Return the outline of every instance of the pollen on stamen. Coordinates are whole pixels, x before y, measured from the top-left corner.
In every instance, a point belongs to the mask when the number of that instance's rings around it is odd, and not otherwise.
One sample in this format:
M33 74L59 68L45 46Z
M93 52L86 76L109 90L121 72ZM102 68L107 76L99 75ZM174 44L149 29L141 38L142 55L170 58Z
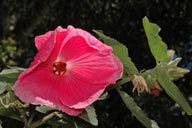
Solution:
M52 66L52 72L57 75L59 76L63 76L65 74L66 70L66 63L62 62L55 62Z

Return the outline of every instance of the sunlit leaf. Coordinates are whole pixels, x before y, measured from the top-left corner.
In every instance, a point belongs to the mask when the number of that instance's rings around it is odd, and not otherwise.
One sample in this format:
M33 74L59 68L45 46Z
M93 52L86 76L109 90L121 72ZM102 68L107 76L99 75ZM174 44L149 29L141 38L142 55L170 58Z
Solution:
M132 113L145 127L150 128L159 128L157 124L158 123L153 123L156 122L152 120L147 117L144 113L138 105L137 107L137 105L134 101L132 97L131 97L125 92L118 89L117 91L118 91L122 99L127 107Z
M106 44L112 47L113 47L113 53L118 56L121 60L125 59L126 56L128 56L128 50L125 45L124 45L118 41L108 36L107 36L100 32L96 30L93 30L104 42Z
M128 74L139 74L139 72L136 67L134 63L132 61L130 57L127 57L127 60L125 62L125 70L126 70Z
M108 92L103 93L101 96L100 96L98 100L104 100L108 98L109 97Z
M8 92L0 98L0 105L6 107L7 108L11 105L13 104L11 103L14 103L16 99L16 98L13 92L10 91Z
M181 106L188 115L192 115L192 110L188 103L187 102L185 98L178 88L169 78L167 72L164 68L158 67L157 70L157 78L162 87L164 88L167 94Z
M95 126L99 125L98 124L97 116L95 110L93 106L89 106L87 107L86 107L84 112L78 116L80 117L80 118L86 121Z
M0 128L4 128L2 126L2 121L0 119Z
M169 62L168 64L168 68L172 67L176 67L178 64L182 59L183 58L179 57L174 60Z
M128 50L125 45L124 45L118 41L108 36L107 36L100 32L95 30L93 30L104 42L106 44L112 47L113 48L113 52L122 62L127 73L132 74L137 74L139 73L136 67L129 57L128 56Z
M56 108L52 108L45 106L38 106L34 109L37 111L41 113L46 114L51 111L56 110L58 110Z
M13 78L17 78L19 74L23 72L24 71L26 70L23 68L15 67L13 67L9 69L4 69L0 74L1 77Z
M144 28L148 41L150 49L152 53L156 60L157 61L162 61L168 58L167 51L167 45L164 43L159 35L160 29L160 27L156 24L150 22L147 17L144 17L143 20L143 24Z
M6 83L5 82L1 82L0 80L0 94L2 94L6 89Z

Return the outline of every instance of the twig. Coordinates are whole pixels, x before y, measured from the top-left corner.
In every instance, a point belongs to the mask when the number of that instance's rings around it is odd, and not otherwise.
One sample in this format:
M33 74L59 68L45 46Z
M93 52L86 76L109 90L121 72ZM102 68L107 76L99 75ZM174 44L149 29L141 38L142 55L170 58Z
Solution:
M19 113L23 116L24 122L24 128L28 128L28 120L26 116L26 112L22 109L18 108Z
M64 116L58 112L54 112L52 113L51 113L48 115L42 118L42 119L35 122L30 125L30 128L37 128L37 127L42 125L43 124L47 121L55 116L60 117L58 118L62 118Z
M32 113L28 121L27 125L30 126L33 119L35 115L35 113Z

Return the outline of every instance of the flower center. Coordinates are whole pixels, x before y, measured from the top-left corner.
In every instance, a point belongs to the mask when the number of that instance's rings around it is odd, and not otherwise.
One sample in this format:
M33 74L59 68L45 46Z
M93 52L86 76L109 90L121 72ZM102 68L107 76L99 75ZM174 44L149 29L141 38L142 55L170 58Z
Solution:
M52 72L55 74L59 76L63 76L65 74L66 70L66 63L60 62L55 62L52 66Z

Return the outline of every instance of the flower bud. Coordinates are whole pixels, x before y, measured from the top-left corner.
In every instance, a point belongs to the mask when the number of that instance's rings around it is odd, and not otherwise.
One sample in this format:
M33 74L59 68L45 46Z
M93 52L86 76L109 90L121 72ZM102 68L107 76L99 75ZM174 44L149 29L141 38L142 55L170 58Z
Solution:
M145 80L142 76L134 75L134 80L133 78L132 82L134 86L133 90L132 91L134 92L136 88L139 96L141 92L142 93L145 89L148 93L148 88Z
M187 73L188 73L191 71L183 68L177 67L172 67L174 68L170 68L168 71L169 76L174 79L180 78L181 77Z
M172 60L174 57L175 51L173 50L168 50L167 53L169 59Z

